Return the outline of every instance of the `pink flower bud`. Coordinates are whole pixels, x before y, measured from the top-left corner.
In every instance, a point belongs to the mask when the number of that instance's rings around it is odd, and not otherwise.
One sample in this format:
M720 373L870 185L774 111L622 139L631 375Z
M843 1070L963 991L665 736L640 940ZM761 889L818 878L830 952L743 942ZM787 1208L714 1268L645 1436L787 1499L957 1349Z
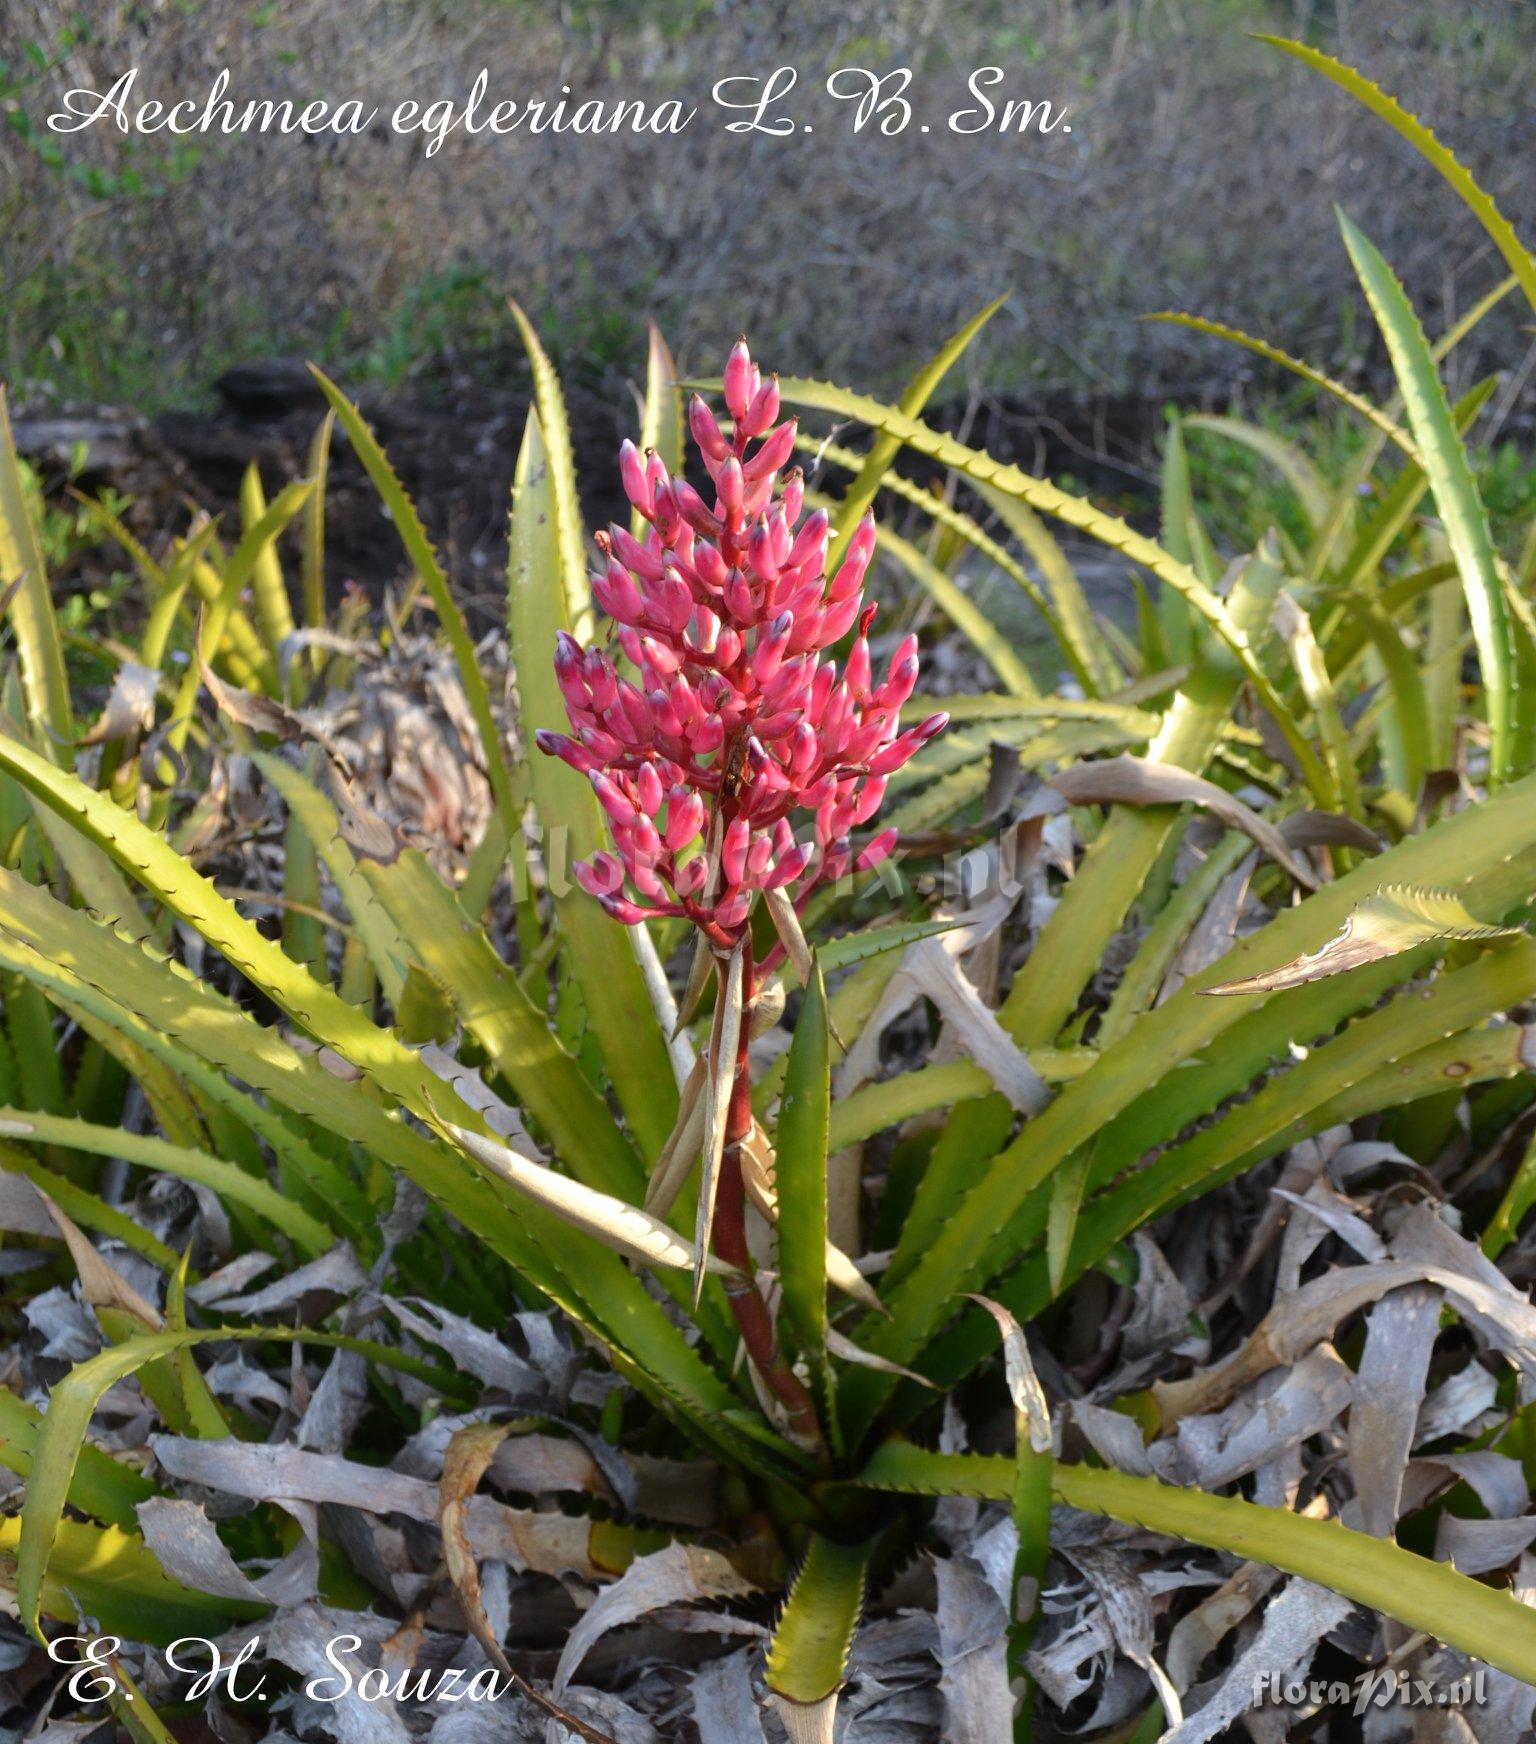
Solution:
M685 480L679 478L673 481L671 487L672 496L682 517L699 533L708 538L717 538L722 530L720 521L696 490Z
M803 718L803 710L789 709L758 717L754 729L765 742L773 743L785 737Z
M626 439L619 449L620 480L626 495L635 508L649 519L652 511L653 487L647 476L646 466L634 444Z
M731 617L739 624L750 624L755 621L757 614L757 605L749 582L744 573L734 569L726 581L724 592L724 604Z
M675 854L680 851L700 833L704 824L705 810L701 796L682 788L673 788L668 800L668 814L663 836L667 848Z
M617 825L632 826L637 816L633 801L621 790L613 779L603 773L597 772L591 776L591 783L601 805Z
M773 544L771 532L765 523L759 522L753 526L748 536L747 551L749 564L758 577L767 582L771 582L777 579L780 567L773 554Z
M589 861L577 861L573 868L577 881L589 894L599 897L617 894L622 888L624 880L624 870L615 856L605 851L594 854Z
M903 766L920 747L947 725L948 715L940 713L929 717L917 727L909 729L869 759L868 770L871 775L886 776Z
M808 774L818 761L819 749L815 731L803 720L793 728L789 749L789 771L791 778L797 781Z
M694 609L692 594L684 581L675 572L668 570L653 585L648 594L648 605L653 616L675 637L680 637L688 625Z
M664 546L670 547L676 544L679 535L683 529L683 519L675 498L674 487L669 479L656 485L654 493L653 518L657 533Z
M868 821L879 809L885 794L887 783L886 777L871 777L862 784L862 789L852 815L852 825L857 826Z
M898 839L898 831L894 828L890 828L875 836L858 855L856 865L862 870L870 870L888 858L894 850Z
M638 625L644 619L644 603L639 589L630 575L617 561L610 563L603 575L594 576L591 583L594 599L602 610L621 624Z
M758 389L758 373L752 361L745 339L741 338L732 348L728 356L723 375L723 389L726 405L731 417L739 423L747 417L753 399Z
M761 698L762 708L772 711L791 706L803 709L809 700L807 692L811 674L807 658L803 656L784 662L774 676L764 687Z
M722 462L731 454L730 446L711 410L701 396L694 394L690 400L688 415L691 434L704 457L717 463Z
M715 917L718 925L728 931L740 926L746 919L751 907L752 892L745 889L738 889L731 893L717 908Z
M669 676L679 670L683 663L684 656L681 649L663 642L656 637L647 635L640 639L641 660L648 672L660 677Z
M750 830L745 820L739 816L734 818L725 831L721 852L721 863L723 876L728 885L739 885L743 880L750 841Z
M662 807L664 794L660 779L653 765L647 763L641 767L636 779L637 797L640 810L648 818L654 819Z
M724 589L729 573L729 565L715 545L701 545L696 547L693 557L695 571L707 588L716 593Z
M535 742L543 753L559 757L579 773L588 774L598 766L599 759L585 747L566 735L547 729L539 729L535 734Z
M586 653L583 659L583 677L588 690L592 707L600 712L610 706L617 696L617 680L612 664L600 650L595 649Z
M782 856L762 883L764 889L780 888L800 877L813 857L815 850L811 844L795 846Z
M771 375L767 381L763 382L753 397L742 422L743 431L750 437L759 436L772 427L778 415L780 398L777 375Z
M767 523L774 560L781 571L787 562L793 545L793 536L781 506L770 509L767 519Z
M862 704L868 701L870 692L871 665L869 644L866 636L860 635L852 644L845 666L845 680L854 697Z
M827 512L818 509L807 518L795 537L787 559L787 566L797 568L819 557L824 558L829 537ZM785 510L787 523L794 519L786 503Z
M744 489L742 513L743 522L749 523L759 516L772 498L775 476L770 472L755 480L747 481Z
M766 686L777 674L783 663L794 621L788 613L781 613L769 626L758 642L752 655L750 665L753 678L759 686Z
M797 419L790 419L766 436L759 447L743 466L744 478L750 482L763 480L780 469L793 453L798 429Z
M720 749L724 742L724 727L718 716L709 715L702 718L688 733L689 746L696 757L706 757Z
M635 925L668 912L667 909L642 906L620 897L601 897L600 900L604 909L613 918L625 925Z
M790 640L791 653L801 654L825 644L821 635L823 612L813 609L796 612L791 606L790 609L796 621Z
M853 595L843 600L829 605L823 615L814 645L825 647L837 642L852 626L857 617L860 604L859 596Z
M872 700L882 709L899 710L911 696L917 681L919 670L919 663L915 653L893 663L886 681L875 694Z
M828 592L829 601L840 602L857 594L860 589L874 549L875 536L873 518L866 513L850 542L844 558L831 582Z
M581 743L589 755L587 768L613 763L624 755L624 746L618 736L601 728L593 727L584 727L579 730Z
M664 570L660 554L633 537L627 529L614 524L608 528L608 541L614 556L623 567L644 583L659 579Z
M804 499L804 475L799 467L794 467L783 474L782 501L787 521L792 525L799 519Z
M736 529L741 526L744 504L745 483L740 462L733 455L721 467L716 479L716 484L721 514L728 528Z
M649 818L638 814L634 822L624 833L628 837L630 865L642 870L655 865L661 857L661 838Z
M612 730L623 733L638 743L644 743L649 724L644 696L633 683L626 679L619 682L615 703L605 717Z

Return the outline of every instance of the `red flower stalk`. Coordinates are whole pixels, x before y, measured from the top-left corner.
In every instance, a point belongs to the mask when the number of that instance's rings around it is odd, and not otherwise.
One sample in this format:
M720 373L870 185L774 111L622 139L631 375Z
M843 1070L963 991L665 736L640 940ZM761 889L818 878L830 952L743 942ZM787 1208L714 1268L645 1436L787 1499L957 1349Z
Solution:
M665 915L684 915L720 945L740 936L757 891L785 888L800 906L815 887L843 876L856 861L850 834L879 810L888 777L947 723L942 713L898 733L899 712L917 683L916 637L905 638L878 684L872 674L863 586L875 542L873 519L864 516L834 577L824 576L830 530L823 510L802 518L803 482L798 468L781 472L794 450L796 422L777 423L777 379L762 380L742 340L728 358L723 385L733 431L728 437L698 395L688 410L692 436L716 491L713 507L684 479L626 441L619 456L624 490L650 528L642 541L616 524L597 537L607 565L592 581L595 600L618 624L617 641L637 677L624 677L606 653L561 634L555 661L572 733L539 732L538 745L588 775L610 820L618 854L600 853L574 868L583 887L625 924ZM855 856L860 869L876 866L895 846L894 830L870 839ZM857 624L859 630L842 673L823 653ZM809 814L811 830L797 838L794 814Z
M887 858L897 837L888 829L855 850L851 835L878 811L889 776L947 723L942 713L899 733L899 712L914 691L918 670L916 637L905 637L878 684L872 672L863 582L876 544L873 519L862 519L834 576L824 575L830 528L822 510L802 518L804 487L799 468L783 471L795 448L796 422L780 422L777 378L763 381L743 340L731 350L723 376L730 435L698 395L688 409L691 434L714 489L713 505L656 457L624 442L619 461L624 491L649 528L642 540L616 524L596 539L606 564L591 582L595 600L617 624L617 642L634 676L622 674L607 652L560 634L554 662L572 733L538 732L537 744L588 776L610 822L617 853L600 852L574 868L581 884L621 923L682 915L699 928L715 955L720 991L709 1059L699 1063L687 1091L707 1095L695 1289L707 1246L732 1268L726 1286L744 1346L786 1434L821 1455L826 1449L812 1400L781 1349L776 1326L756 1282L746 1233L744 1151L754 1131L748 1076L749 1015L761 980L800 931L793 915L816 887ZM747 922L757 893L769 892L782 942L755 966ZM857 625L858 632L841 675L825 652ZM686 1091L676 1140L690 1118ZM796 835L796 816L809 818L809 832Z

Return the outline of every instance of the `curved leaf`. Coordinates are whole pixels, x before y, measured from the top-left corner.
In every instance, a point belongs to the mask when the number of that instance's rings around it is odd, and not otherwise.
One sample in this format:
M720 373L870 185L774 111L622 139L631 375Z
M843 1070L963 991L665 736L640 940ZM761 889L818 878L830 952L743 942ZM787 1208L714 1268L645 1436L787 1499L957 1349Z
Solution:
M1062 1504L1274 1567L1333 1590L1528 1682L1536 1682L1536 1613L1510 1596L1456 1571L1452 1565L1417 1555L1386 1539L1351 1530L1339 1523L1108 1470L1057 1463L1052 1474L1053 1492ZM1012 1495L1015 1465L1008 1457L932 1453L899 1441L881 1446L859 1477L867 1487L930 1495L965 1495L1006 1502Z
M413 502L405 491L385 453L359 410L326 375L311 365L314 376L346 434L396 528L407 555L430 595L444 634L451 648L467 704L478 729L488 778L499 811L511 824L515 817L511 784L504 751L473 641L450 584Z
M849 1547L814 1532L769 1645L765 1680L793 1744L831 1744L836 1703L845 1676L850 1647L863 1602L871 1545Z
M1536 260L1522 243L1493 200L1434 133L1386 92L1355 70L1306 43L1260 32L1257 39L1291 56L1326 77L1389 124L1402 137L1415 147L1455 190L1479 220L1536 309Z
M1367 238L1341 213L1339 219L1345 243L1388 347L1409 420L1424 459L1424 466L1462 581L1482 671L1491 738L1489 780L1496 784L1511 777L1523 749L1512 742L1516 724L1516 645L1488 523L1467 454L1457 436L1445 391L1418 319L1391 269Z

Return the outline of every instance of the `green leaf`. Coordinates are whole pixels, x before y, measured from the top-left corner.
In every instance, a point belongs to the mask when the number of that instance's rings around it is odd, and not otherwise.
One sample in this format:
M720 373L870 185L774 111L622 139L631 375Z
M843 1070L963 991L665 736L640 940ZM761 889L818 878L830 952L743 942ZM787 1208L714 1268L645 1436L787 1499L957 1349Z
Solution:
M1072 1246L1087 1178L1091 1155L1090 1148L1079 1147L1051 1177L1047 1233L1047 1260L1052 1296L1059 1296L1064 1285L1068 1259Z
M826 574L835 574L857 525L876 497L902 443L895 435L881 434L877 436L841 500L835 520L837 534L828 552ZM910 417L918 416L944 378L992 316L1007 299L1005 294L991 302L945 342L933 359L918 372L908 384L898 404L900 411Z
M444 634L450 646L465 697L479 734L488 778L498 808L511 823L515 821L511 783L503 747L472 638L448 580L417 511L360 411L327 376L311 366L318 382L396 528L408 558L430 594Z
M109 1388L155 1362L198 1344L219 1340L294 1340L347 1348L357 1342L340 1335L297 1329L223 1327L200 1330L184 1328L145 1334L115 1345L76 1365L50 1389L49 1405L35 1439L17 1546L16 1589L19 1618L28 1630L38 1637L46 1576L67 1574L71 1534L61 1530L61 1516L96 1406ZM261 1614L261 1606L236 1606L229 1614L236 1617ZM131 1626L123 1632L132 1640L152 1638ZM125 1536L100 1534L102 1544L118 1544ZM392 1360L397 1354L375 1346L380 1360ZM54 1555L60 1546L66 1551L61 1568ZM0 1534L12 1523L0 1523Z
M1092 688L1092 679L1080 665L1051 603L1027 571L1004 546L990 536L971 516L957 509L943 497L922 488L888 469L881 482L881 488L901 497L945 530L956 534L1016 583L1040 614L1061 646L1063 655L1085 688ZM799 436L796 447L814 456L817 461L857 472L862 457L831 442ZM831 499L819 499L831 507Z
M1239 328L1184 312L1158 310L1140 318L1149 322L1172 324L1235 343L1281 366L1321 389L1373 425L1382 436L1396 444L1409 459L1417 461L1418 452L1407 433L1371 401L1304 361ZM1190 418L1187 423L1208 428L1212 421Z
M20 1138L127 1161L139 1166L204 1185L229 1203L247 1206L274 1228L291 1238L302 1253L315 1258L334 1244L331 1231L263 1179L251 1175L232 1162L148 1136L18 1108L0 1107L0 1138Z
M790 1048L776 1137L779 1265L785 1313L813 1376L825 1375L827 1318L826 1274L828 1129L830 1098L830 1046L825 988L820 964L815 959ZM824 1420L831 1421L831 1414L819 1400Z
M1269 464L1292 490L1312 527L1319 528L1326 517L1332 496L1328 485L1315 465L1291 442L1268 429L1234 417L1208 414L1192 414L1183 419L1183 428L1220 436L1251 451Z
M1420 665L1394 619L1371 601L1352 594L1344 600L1345 611L1359 622L1371 644L1390 693L1389 716L1381 736L1381 751L1387 783L1411 800L1417 798L1429 767L1430 733L1428 707Z
M1003 685L1013 695L1028 701L1038 701L1041 692L1003 632L963 590L918 547L883 525L877 529L877 545L899 563L989 663Z
M892 950L903 949L909 944L953 929L964 922L953 920L932 920L893 924L842 934L818 947L818 957L824 974L831 974L850 967Z
M1388 94L1352 68L1303 42L1261 33L1257 38L1293 57L1326 77L1386 122L1433 166L1469 206L1507 263L1536 309L1536 262L1492 199L1433 132Z
M1458 1083L1473 1076L1480 1037L1463 1032L1528 999L1536 988L1536 945L1522 940L1518 946L1488 954L1468 967L1438 976L1427 989L1413 989L1349 1025L1340 1036L1268 1079L1252 1097L1098 1197L1084 1213L1065 1274L1070 1281L1096 1262L1117 1242L1170 1208L1275 1154L1322 1124L1321 1108L1333 1114L1335 1099L1374 1075L1398 1071L1406 1080L1412 1077L1410 1063L1419 1052L1453 1036L1443 1064L1467 1068L1441 1077L1440 1083ZM1107 1145L1089 1184L1101 1189L1113 1166L1114 1147ZM1518 1062L1518 1041L1494 1035L1488 1039L1512 1061ZM1007 1297L1018 1312L1023 1299L1010 1288Z
M8 1172L20 1174L46 1193L71 1220L118 1242L162 1269L170 1270L176 1262L176 1252L120 1208L110 1205L72 1180L46 1167L23 1149L0 1144L0 1166Z
M1526 1682L1536 1682L1536 1614L1508 1594L1457 1572L1451 1564L1420 1557L1389 1540L1350 1530L1338 1523L1103 1469L1057 1463L1051 1480L1056 1499L1065 1505L1273 1567L1325 1587L1493 1665ZM879 1448L857 1480L871 1488L932 1495L961 1494L1005 1502L1012 1496L1014 1461L1003 1456L940 1455L896 1441Z
M846 1672L849 1651L862 1606L872 1545L845 1546L814 1532L769 1644L765 1681L794 1744L830 1738L833 1715Z
M386 998L396 1005L402 992L409 951L383 905L373 893L341 831L334 804L309 777L278 755L256 751L250 755L265 778L278 792L332 878L373 965Z
M652 321L648 327L647 375L639 447L643 455L654 449L671 475L681 476L685 462L685 428L681 394L674 360L660 329ZM631 530L637 538L642 538L649 527L637 509L632 511Z
M508 303L529 357L533 377L534 403L530 416L536 415L542 436L545 463L548 467L558 559L557 584L563 597L562 624L584 638L592 626L593 609L583 543L583 528L568 419L559 380L533 326L516 300Z
M356 1096L356 1086L342 1086L315 1062L304 1060L231 1003L132 941L11 874L0 870L0 962L45 992L62 1010L83 1023L108 1027L197 1092L207 1106L226 1112L273 1148L288 1192L300 1185L324 1205L331 1228L366 1252L376 1224L374 1208L334 1161L315 1150L292 1124L240 1087L240 1082L262 1085L280 1108L291 1108L307 1118L329 1110L334 1096L346 1107ZM403 1133L365 1096L375 1148L390 1153L379 1141Z
M132 1532L136 1525L138 1504L161 1492L138 1470L87 1442L82 1449L67 1492L68 1505L100 1521ZM43 1415L7 1388L0 1387L0 1464L24 1478L29 1477Z
M392 863L363 859L359 873L398 930L404 943L447 996L465 1029L477 1040L520 1104L548 1135L568 1167L588 1184L631 1200L642 1193L644 1176L641 1160L594 1089L521 986L514 970L498 957L484 929L466 920L453 895L418 849L404 849Z
M1489 781L1497 785L1515 773L1527 747L1515 745L1516 633L1505 601L1494 544L1468 456L1457 436L1445 391L1418 319L1394 274L1368 239L1341 212L1339 220L1347 248L1387 344L1406 410L1461 578L1478 651L1491 736Z
M1144 808L1117 807L1079 866L1004 1002L1001 1018L1016 1040L1026 1047L1050 1045L1070 1015L1165 846L1179 814L1173 807ZM1219 647L1207 648L1198 667L1177 694L1146 754L1149 760L1200 774L1214 755L1241 684L1239 665ZM1270 619L1281 576L1277 553L1266 543L1248 563L1232 588L1229 608L1240 630L1256 639Z
M1019 1137L973 1177L969 1190L918 1255L900 1285L881 1292L892 1318L859 1327L859 1339L878 1354L909 1363L949 1311L956 1291L983 1285L1020 1251L1014 1219L1025 1199L1079 1147L1120 1116L1140 1151L1158 1140L1145 1117L1155 1095L1198 1100L1199 1067L1184 1064L1202 1057L1238 1022L1242 1005L1203 997L1201 991L1240 969L1261 973L1318 947L1340 927L1351 909L1386 883L1435 883L1497 912L1527 898L1532 878L1531 857L1523 853L1536 836L1536 778L1529 778L1390 850L1277 916L1135 1025L1025 1126ZM1285 1038L1304 1033L1300 1010L1277 1003L1263 1009L1281 1033L1278 1046L1271 1035L1237 1080L1217 1063L1210 1067L1232 1093L1284 1050ZM887 1387L881 1378L860 1373L844 1382L845 1414L855 1432L864 1431ZM1344 1014L1385 991L1371 976L1379 972L1388 986L1413 970L1412 956L1389 961L1359 978L1362 985L1323 983L1338 990ZM1311 988L1280 997L1307 1002L1323 990Z
M44 562L31 515L14 443L4 390L0 387L0 592L17 585L7 610L15 631L28 718L53 760L65 766L72 766L73 714L63 651Z
M329 409L316 432L308 456L308 474L314 481L314 489L305 506L303 529L304 535L301 578L304 622L308 629L322 629L326 620L325 575L326 501L331 443L336 413ZM311 654L312 668L318 672L325 658L324 651L316 648Z
M277 659L285 640L295 632L292 611L274 541L266 540L262 545L252 565L251 582L260 625L270 653ZM242 478L238 500L243 524L247 531L259 524L268 509L256 462L252 460Z
M1041 572L1053 602L1053 619L1060 627L1060 635L1070 664L1091 695L1103 695L1117 688L1123 678L1100 630L1079 579L1064 551L1030 506L1005 491L981 483L980 493L1010 532L1020 541Z
M1194 554L1191 534L1196 518L1187 448L1180 415L1170 412L1161 466L1159 502L1159 531L1163 547L1180 563L1191 564ZM1172 587L1160 586L1154 608L1154 625L1165 648L1165 659L1187 666L1193 661L1195 648L1193 618L1186 602Z
M589 783L560 759L534 751L528 759L533 799L543 829L549 878L557 919L606 1068L642 1152L657 1155L672 1131L678 1108L677 1088L661 1027L649 1000L628 929L614 922L575 882L570 867L604 846L606 839L600 809ZM521 727L528 744L538 728L564 729L567 717L553 666L557 631L574 628L559 587L560 559L558 473L546 449L539 415L531 411L516 471L509 559L509 630L519 681Z
M177 1640L215 1637L239 1622L250 1622L266 1614L267 1606L195 1592L168 1577L139 1535L118 1528L64 1519L58 1526L46 1568L36 1582L35 1611L67 1627L77 1628L81 1612L95 1619L103 1630L129 1640L165 1646ZM22 1521L12 1517L0 1520L0 1556L16 1556L23 1531Z
M1204 988L1209 995L1265 993L1298 986L1406 952L1435 941L1496 939L1521 936L1521 929L1479 922L1453 892L1397 885L1386 886L1351 909L1338 933L1315 951L1257 975Z
M992 487L1103 542L1175 589L1234 655L1263 703L1285 736L1307 781L1316 790L1323 774L1315 753L1257 658L1252 637L1234 622L1226 607L1188 564L1179 562L1155 542L1086 499L967 446L878 401L825 382L796 378L780 381L784 400L844 418L855 418L982 485Z

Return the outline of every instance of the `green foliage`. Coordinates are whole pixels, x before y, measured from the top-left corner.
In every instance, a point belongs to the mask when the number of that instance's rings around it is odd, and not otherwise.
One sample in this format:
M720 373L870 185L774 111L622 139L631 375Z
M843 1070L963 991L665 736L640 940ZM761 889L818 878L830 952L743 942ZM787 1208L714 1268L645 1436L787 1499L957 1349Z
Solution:
M894 407L828 383L786 379L783 394L814 417L865 426L867 446L826 448L839 527L872 503L905 521L882 535L886 563L992 667L998 691L949 698L956 723L890 783L906 854L888 878L821 895L800 920L772 912L789 959L794 1039L753 1086L758 1194L779 1288L771 1336L816 1431L775 1408L738 1366L730 1264L706 1273L697 1196L670 1176L703 1150L693 1056L713 1023L751 1026L721 974L718 1012L675 1009L686 956L673 930L616 927L567 875L605 836L594 795L563 763L530 754L533 732L562 723L552 641L591 619L578 491L560 380L530 321L513 309L536 384L513 489L507 618L517 717L505 720L439 554L380 446L340 388L320 377L337 428L368 472L459 680L490 799L485 838L457 879L383 821L323 724L360 659L358 614L323 622L327 423L311 454L315 476L267 497L253 472L232 549L205 525L150 555L106 507L96 512L135 568L149 612L137 657L99 637L89 652L148 698L84 731L35 512L0 406L0 574L15 657L0 738L1 1167L41 1185L57 1208L50 1257L75 1269L113 1344L58 1383L43 1422L0 1392L2 1456L31 1477L16 1541L20 1615L36 1631L99 1562L143 1610L144 1638L230 1625L242 1608L168 1587L133 1525L145 1480L85 1442L102 1391L132 1375L171 1427L224 1430L196 1360L206 1344L273 1337L268 1327L199 1324L179 1258L102 1195L102 1159L194 1182L223 1201L237 1241L297 1265L344 1241L373 1264L399 1179L422 1190L432 1210L394 1262L485 1326L513 1303L561 1308L647 1404L646 1452L714 1457L798 1569L769 1654L769 1684L796 1723L828 1725L873 1556L911 1551L916 1514L876 1540L881 1491L984 1495L1013 1503L1031 1579L1044 1571L1048 1485L1057 1499L1314 1579L1516 1672L1536 1676L1527 1611L1441 1564L1335 1525L1055 1459L1022 1333L1155 1219L1328 1126L1458 1092L1489 1152L1508 1140L1529 1099L1521 1031L1504 1017L1535 998L1536 744L1519 694L1533 667L1528 480L1510 460L1474 460L1482 386L1451 404L1432 347L1385 261L1346 220L1345 240L1392 358L1402 404L1383 408L1232 328L1193 324L1263 354L1357 422L1349 440L1203 417L1171 425L1159 534L923 423L922 406L991 311L950 340ZM975 847L1010 803L1009 773L1077 766L1072 824L1085 849L994 1011L952 967L968 942L928 901L949 849ZM204 791L232 752L248 760L285 828L284 920L207 875ZM838 1057L854 1054L899 973L917 981L971 1057L927 1060L833 1097ZM1021 1443L1014 1458L946 1458L892 1437L935 1427L935 1395L994 1364L1001 1324ZM859 1142L895 1135L880 1218L893 1251L884 1275L865 1279L838 1248L837 1176ZM1145 597L1134 635L1101 615L1053 521L1137 568ZM1251 888L1262 923L1174 973L1202 918L1257 845ZM165 1321L103 1271L81 1228L117 1236L166 1274ZM1051 651L1031 666L968 585L977 561L992 565ZM674 454L682 421L671 356L652 336L643 436ZM394 1367L459 1384L409 1352L351 1339L386 1403ZM1487 1229L1497 1252L1536 1199L1527 1159ZM1476 194L1471 203L1524 284L1527 258ZM1207 458L1216 444L1245 456L1233 501ZM1457 179L1387 99L1366 100ZM141 1097L156 1130L124 1131L128 1096ZM401 614L366 656L385 659L406 632ZM911 457L944 476L937 492L900 471ZM292 523L304 536L296 577L278 537Z

